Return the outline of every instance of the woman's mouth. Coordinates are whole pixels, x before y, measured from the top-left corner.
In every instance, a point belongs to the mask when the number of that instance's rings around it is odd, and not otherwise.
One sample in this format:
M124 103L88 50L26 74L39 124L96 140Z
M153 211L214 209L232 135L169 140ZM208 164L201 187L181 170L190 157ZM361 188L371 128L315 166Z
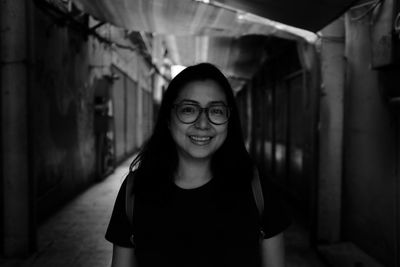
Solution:
M190 135L189 138L191 141L193 143L197 145L205 145L209 144L212 138L211 136L202 136Z

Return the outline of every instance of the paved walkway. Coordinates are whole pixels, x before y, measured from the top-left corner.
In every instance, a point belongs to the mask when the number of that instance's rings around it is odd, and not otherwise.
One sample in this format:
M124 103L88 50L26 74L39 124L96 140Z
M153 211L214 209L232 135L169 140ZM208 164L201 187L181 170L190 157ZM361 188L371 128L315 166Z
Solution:
M69 203L57 213L53 216L38 229L38 252L27 259L21 260L0 260L0 266L9 267L25 267L29 266L40 267L68 267L72 266L77 267L109 267L112 253L112 246L104 239L104 235L117 193L120 185L128 170L129 160L117 168L115 172L103 181L93 186ZM287 267L300 267L304 266L326 267L320 261L313 250L309 249L305 232L299 225L293 224L288 230L286 234L287 254Z

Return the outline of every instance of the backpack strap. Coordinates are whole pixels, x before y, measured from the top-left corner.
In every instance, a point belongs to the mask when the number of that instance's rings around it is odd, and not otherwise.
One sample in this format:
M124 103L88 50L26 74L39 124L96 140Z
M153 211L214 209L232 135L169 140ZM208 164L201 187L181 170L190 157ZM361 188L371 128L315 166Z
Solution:
M134 172L130 171L127 177L126 176L126 181L125 200L125 210L129 223L132 229L133 223L133 215L134 205L135 195L133 194L134 176L135 178ZM132 234L130 238L131 243L134 245L134 235Z
M255 203L257 207L259 215L259 219L261 223L262 219L264 211L264 200L261 183L259 175L259 173L256 167L254 167L253 172L252 187L252 191ZM262 226L260 226L260 235L263 239L264 235L264 232L262 228Z

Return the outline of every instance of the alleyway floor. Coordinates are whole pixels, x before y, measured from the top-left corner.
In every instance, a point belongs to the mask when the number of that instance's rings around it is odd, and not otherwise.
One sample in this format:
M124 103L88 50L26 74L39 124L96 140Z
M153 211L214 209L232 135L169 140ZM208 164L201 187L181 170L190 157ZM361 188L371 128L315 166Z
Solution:
M9 267L25 267L29 266L40 267L68 267L72 266L77 267L110 267L112 251L112 245L105 240L104 236L119 187L128 170L129 160L117 168L114 173L101 182L94 185L73 200L39 227L38 232L38 251L27 259L19 260L8 260L0 259L0 266ZM286 243L287 267L326 267L319 259L315 251L309 248L307 235L301 226L295 223L286 231Z

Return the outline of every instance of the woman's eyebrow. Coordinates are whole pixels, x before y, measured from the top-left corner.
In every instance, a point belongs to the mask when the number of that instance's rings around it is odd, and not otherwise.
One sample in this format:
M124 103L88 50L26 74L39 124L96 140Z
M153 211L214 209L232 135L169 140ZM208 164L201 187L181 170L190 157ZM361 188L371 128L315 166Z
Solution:
M183 99L179 102L182 103L188 103L199 104L199 102L193 100L187 99Z
M211 101L210 104L222 104L226 105L225 101L219 100L221 101Z
M198 104L200 104L199 102L194 100L188 99L183 99L179 102L182 103ZM212 101L207 104L209 104L213 105L217 104L221 104L226 105L225 101L220 100L218 101Z

